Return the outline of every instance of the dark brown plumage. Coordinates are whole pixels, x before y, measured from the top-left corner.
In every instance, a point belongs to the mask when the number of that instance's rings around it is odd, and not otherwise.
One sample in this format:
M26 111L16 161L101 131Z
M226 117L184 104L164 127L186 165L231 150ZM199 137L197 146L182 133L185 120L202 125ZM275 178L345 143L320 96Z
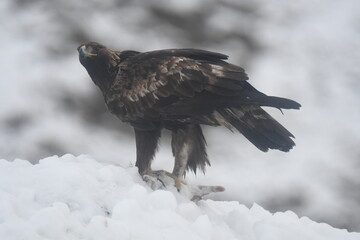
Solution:
M173 173L176 177L182 177L188 168L196 172L197 168L204 170L209 161L205 149L206 142L201 129L200 125L224 126L230 129L236 129L258 148L263 151L270 149L277 149L283 151L289 151L295 144L292 139L294 136L260 107L267 106L282 109L300 109L300 104L292 100L278 97L268 96L258 91L248 83L248 77L241 67L225 62L228 57L223 54L194 49L174 49L154 51L142 53L134 51L113 51L98 43L92 42L81 45L78 49L80 61L87 70L94 83L102 90L108 110L124 122L129 122L135 129L137 156L136 165L142 175L151 171L151 163L156 150L162 129L169 129L172 133L172 146L175 162Z

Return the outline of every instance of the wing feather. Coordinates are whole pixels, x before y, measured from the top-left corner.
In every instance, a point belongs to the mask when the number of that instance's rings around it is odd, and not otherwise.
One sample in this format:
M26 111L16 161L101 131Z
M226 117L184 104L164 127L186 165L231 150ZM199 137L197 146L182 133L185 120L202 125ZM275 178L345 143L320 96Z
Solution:
M170 49L136 54L123 60L119 66L119 70L111 87L107 101L108 105L118 104L118 108L125 107L127 116L124 118L137 118L151 112L151 116L157 115L158 119L168 116L210 114L219 107L227 107L253 104L261 106L271 106L281 108L296 108L294 104L285 99L271 98L258 91L247 82L248 76L241 67L225 62L226 55L201 50L189 49ZM111 103L115 100L119 103Z
M157 109L160 115L162 109L171 109L168 105L172 105L179 101L183 101L187 102L190 98L198 97L202 92L207 91L217 95L230 96L237 95L242 88L243 82L248 79L242 68L222 61L228 57L222 54L200 50L190 49L172 49L141 53L128 58L120 64L119 71L117 75L110 91L119 96L110 99L119 100L126 106L128 114L137 114L145 109L161 106L162 107ZM167 105L162 102L166 97L177 96L176 101L165 101ZM121 92L113 90L122 88ZM128 86L123 89L122 86Z

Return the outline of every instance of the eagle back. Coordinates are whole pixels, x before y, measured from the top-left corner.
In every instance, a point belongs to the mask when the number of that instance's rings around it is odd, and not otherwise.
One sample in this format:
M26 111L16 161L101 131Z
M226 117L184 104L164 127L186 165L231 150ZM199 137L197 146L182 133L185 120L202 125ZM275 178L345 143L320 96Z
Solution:
M247 80L247 77L242 68L228 63L222 60L228 57L225 55L201 50L189 49L171 49L135 54L129 56L120 62L118 72L108 92L106 102L109 110L123 120L128 121L136 119L155 119L160 118L165 109L172 105L184 100L193 98L199 93L205 90L222 94L234 94L243 87L236 82ZM219 81L219 78L228 79ZM121 53L119 59L123 59Z

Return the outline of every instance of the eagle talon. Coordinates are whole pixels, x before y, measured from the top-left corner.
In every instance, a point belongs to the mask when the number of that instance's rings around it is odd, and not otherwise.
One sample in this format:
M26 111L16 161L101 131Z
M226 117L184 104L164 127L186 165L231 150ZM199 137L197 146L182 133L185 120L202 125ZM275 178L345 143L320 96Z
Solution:
M175 175L163 170L159 170L157 171L149 171L142 176L143 180L154 190L163 189L171 189L171 187L176 187L177 192L187 197L191 200L195 202L199 201L205 196L211 193L221 192L225 190L225 188L221 186L210 186L202 185L188 184L184 179L176 177Z
M172 186L176 187L177 191L180 192L183 184L186 184L185 181L164 170L159 170L155 171L147 171L142 177L145 182L154 190L161 189L166 189L170 186Z
M158 189L166 189L166 186L164 182L159 178L149 175L143 175L142 177L145 182L151 187L151 189L155 190Z

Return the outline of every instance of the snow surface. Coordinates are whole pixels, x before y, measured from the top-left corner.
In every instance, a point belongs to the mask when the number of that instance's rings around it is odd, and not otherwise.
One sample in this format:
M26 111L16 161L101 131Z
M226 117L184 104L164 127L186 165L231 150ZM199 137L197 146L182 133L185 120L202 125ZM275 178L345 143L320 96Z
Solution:
M0 159L0 239L13 240L25 239L40 240L106 239L129 239L133 240L144 239L197 239L232 239L253 240L257 239L266 240L336 240L360 240L360 234L334 228L327 224L315 222L306 217L299 218L296 214L290 211L272 214L256 204L249 208L237 202L202 200L195 203L178 194L176 191L152 190L142 181L135 167L125 168L108 164L101 163L88 156L83 155L76 157L68 154L61 157L53 156L40 160L38 164L32 164L28 161L18 159L12 162Z

